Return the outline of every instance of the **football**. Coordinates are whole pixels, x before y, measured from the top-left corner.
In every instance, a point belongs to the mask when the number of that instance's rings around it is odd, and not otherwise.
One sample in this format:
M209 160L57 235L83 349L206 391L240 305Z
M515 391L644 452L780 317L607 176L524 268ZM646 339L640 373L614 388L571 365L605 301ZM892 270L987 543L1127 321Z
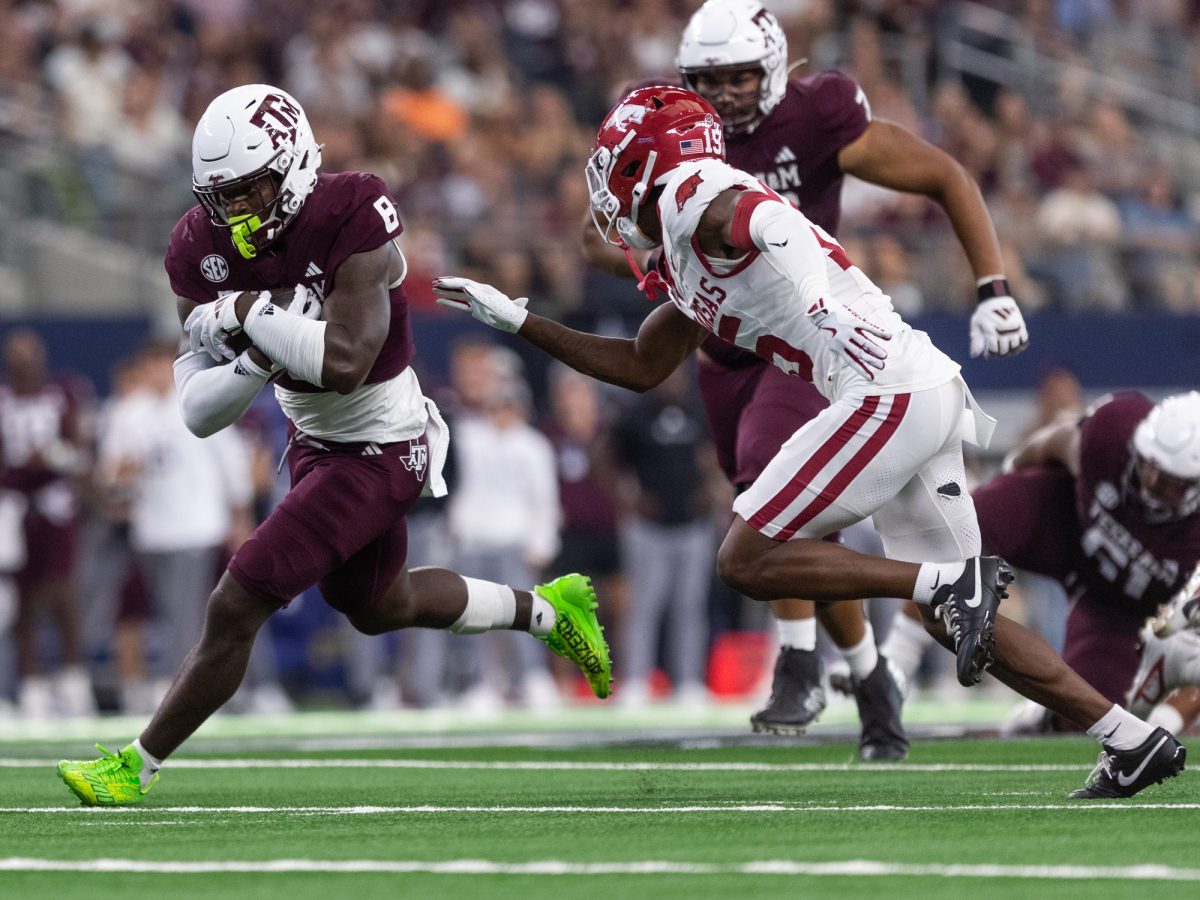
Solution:
M295 295L295 289L291 287L270 290L271 302L282 309L288 309ZM240 331L235 335L231 336L228 343L235 352L239 354L253 346L253 342L244 331Z

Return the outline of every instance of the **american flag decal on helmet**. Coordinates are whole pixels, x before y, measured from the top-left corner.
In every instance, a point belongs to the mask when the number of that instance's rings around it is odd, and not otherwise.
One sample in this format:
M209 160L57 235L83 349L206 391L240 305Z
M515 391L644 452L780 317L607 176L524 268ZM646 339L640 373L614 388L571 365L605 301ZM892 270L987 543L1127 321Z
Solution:
M702 139L689 139L679 141L680 156L687 156L699 154L704 152L704 143Z

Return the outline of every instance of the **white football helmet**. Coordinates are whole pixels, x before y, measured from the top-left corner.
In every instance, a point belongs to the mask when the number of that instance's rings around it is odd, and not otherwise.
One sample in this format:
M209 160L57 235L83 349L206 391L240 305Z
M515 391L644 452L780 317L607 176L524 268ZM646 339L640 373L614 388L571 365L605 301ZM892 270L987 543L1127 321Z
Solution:
M215 98L199 121L193 139L193 190L215 225L230 228L233 242L243 257L250 259L276 239L297 214L316 184L322 146L316 143L303 109L291 95L271 85L252 84L231 89ZM225 209L229 198L256 194L258 203L251 212L230 216Z
M1200 510L1200 392L1193 392L1168 397L1157 404L1137 426L1132 440L1135 457L1135 476L1139 497L1151 521L1172 521L1189 516Z
M758 67L762 72L757 118L748 123L726 121L727 130L751 130L783 101L787 86L787 40L778 20L756 0L708 0L690 19L684 30L679 47L676 63L687 87L696 91L695 75L706 71Z

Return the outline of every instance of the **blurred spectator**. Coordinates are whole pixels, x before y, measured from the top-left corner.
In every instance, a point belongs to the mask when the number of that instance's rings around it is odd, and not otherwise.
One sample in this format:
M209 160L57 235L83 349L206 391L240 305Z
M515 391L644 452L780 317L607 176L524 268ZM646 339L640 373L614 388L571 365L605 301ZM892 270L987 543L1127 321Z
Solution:
M715 560L716 540L708 482L716 469L715 454L708 436L705 417L690 387L694 379L687 366L678 368L658 387L641 396L617 422L614 438L616 460L630 480L632 512L622 524L623 571L629 586L629 604L622 642L625 658L615 697L621 705L638 706L650 701L650 680L661 646L676 703L706 703L707 611L709 588Z
M466 576L529 587L539 581L558 551L560 507L553 452L547 439L529 424L532 406L528 387L517 372L506 369L507 351L497 350L485 394L482 415L455 421L452 451L455 455L457 483L448 505L448 529L455 551L455 568ZM473 706L493 709L511 695L533 709L552 708L562 702L548 671L545 649L515 633L498 632L473 639L489 646L472 654L476 661L490 657L490 665L478 673L464 700Z
M0 451L4 467L0 472L0 486L19 495L23 516L24 559L16 573L19 608L14 630L18 676L18 705L25 716L39 719L60 714L74 716L95 712L91 681L84 664L74 580L79 509L78 480L87 470L85 423L90 390L79 382L48 377L45 344L32 330L13 330L4 341L5 384L0 385ZM57 673L53 680L47 677L40 631L42 616L50 616L57 637L56 662L48 668Z
M1061 185L1045 196L1038 209L1036 223L1039 233L1048 246L1038 266L1053 281L1052 292L1062 306L1072 310L1121 309L1127 302L1125 287L1120 277L1117 246L1121 231L1120 215L1115 203L1096 189L1090 172L1083 163L1074 163L1065 170Z
M113 413L100 448L99 481L105 490L126 493L130 499L130 539L145 577L153 609L156 638L152 643L150 666L155 675L152 683L122 685L123 705L127 712L142 713L155 709L169 686L169 675L176 671L203 631L208 595L216 583L226 548L239 546L252 531L250 461L245 444L235 429L226 429L202 440L188 431L179 412L173 377L174 344L157 344L147 349L142 358L142 388Z

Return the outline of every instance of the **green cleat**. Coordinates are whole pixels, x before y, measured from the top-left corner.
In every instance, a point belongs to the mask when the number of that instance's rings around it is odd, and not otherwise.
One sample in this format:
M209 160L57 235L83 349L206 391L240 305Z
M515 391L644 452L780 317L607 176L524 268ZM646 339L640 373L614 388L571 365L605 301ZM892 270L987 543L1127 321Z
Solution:
M611 666L608 647L595 612L598 605L590 579L578 574L569 574L534 588L535 592L550 603L556 614L554 629L546 635L538 635L554 653L575 663L586 677L595 696L602 699L609 696L611 687Z
M140 772L143 767L142 759L136 749L130 744L115 755L97 743L96 747L105 755L95 761L76 761L62 760L58 765L58 775L85 806L131 805L140 802L158 780L157 771L144 789L140 782Z

